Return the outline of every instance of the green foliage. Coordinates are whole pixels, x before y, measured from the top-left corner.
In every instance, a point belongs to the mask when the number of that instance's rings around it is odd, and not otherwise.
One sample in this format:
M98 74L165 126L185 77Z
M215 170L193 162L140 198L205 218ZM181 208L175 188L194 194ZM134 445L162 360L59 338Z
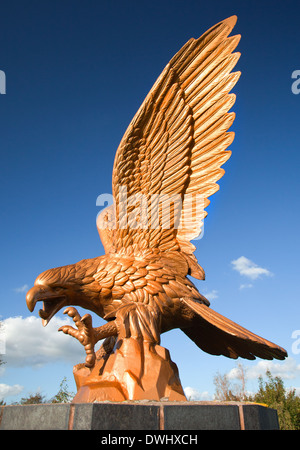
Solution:
M56 395L51 399L50 400L46 400L44 395L38 392L34 394L30 394L29 396L21 398L20 402L14 403L12 404L16 404L27 405L31 404L54 403L70 403L73 397L74 397L74 393L70 392L69 393L66 376L64 377L60 384L60 388Z
M21 400L19 404L23 405L36 404L46 403L45 399L43 395L37 392L38 393L32 394L31 394L27 397L21 398Z
M258 380L259 386L258 392L253 395L248 395L245 388L246 382L246 371L240 363L237 370L237 377L241 384L233 385L226 375L217 374L214 378L214 382L216 390L215 399L221 401L245 401L265 404L269 407L277 410L280 430L300 430L300 397L296 395L295 389L291 390L287 390L284 385L283 380L279 377L273 377L270 371L266 372L267 379L265 382L261 376Z
M51 402L54 403L67 403L71 402L72 398L74 397L74 393L72 393L68 391L68 387L66 377L64 377L60 385L60 388L57 394L53 397Z
M300 397L296 395L295 390L296 389L287 391L284 386L283 380L279 377L273 377L270 371L266 371L267 381L263 381L263 377L259 377L259 389L253 398L255 402L268 404L268 406L277 410L280 429L291 430L300 430Z

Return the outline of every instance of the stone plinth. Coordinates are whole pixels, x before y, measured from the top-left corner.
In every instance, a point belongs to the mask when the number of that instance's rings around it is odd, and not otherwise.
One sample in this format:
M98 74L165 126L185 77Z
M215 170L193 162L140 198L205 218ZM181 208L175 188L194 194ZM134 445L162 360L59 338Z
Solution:
M274 430L279 429L276 410L257 404L230 402L150 402L112 402L90 403L56 404L45 404L17 406L1 406L1 417L0 430L149 430Z

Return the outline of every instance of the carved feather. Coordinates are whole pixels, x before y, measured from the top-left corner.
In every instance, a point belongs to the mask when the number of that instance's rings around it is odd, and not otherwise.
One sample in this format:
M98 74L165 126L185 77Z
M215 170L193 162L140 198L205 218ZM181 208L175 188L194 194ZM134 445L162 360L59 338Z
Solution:
M235 94L228 94L239 78L240 72L231 73L240 55L233 52L238 44L240 36L228 37L236 22L236 18L232 17L214 26L198 39L190 39L167 65L155 83L130 124L121 141L116 153L112 177L113 193L115 202L112 226L104 231L99 229L100 237L105 243L105 251L117 251L124 247L128 247L138 243L145 248L159 248L164 251L173 250L181 250L191 254L195 248L189 242L200 234L210 196L220 188L216 182L223 176L224 170L220 168L232 154L225 149L233 142L234 133L228 131L236 115L228 112L235 102ZM133 230L133 218L138 216L138 210L141 206L135 201L130 207L130 220L126 221L121 215L122 201L120 189L126 187L127 198L132 198L136 194L144 194L147 201L146 208L146 229L136 226ZM170 213L167 221L164 207L153 212L153 194L162 197L178 195L181 200L181 208ZM186 199L197 194L198 203L197 212L194 202Z

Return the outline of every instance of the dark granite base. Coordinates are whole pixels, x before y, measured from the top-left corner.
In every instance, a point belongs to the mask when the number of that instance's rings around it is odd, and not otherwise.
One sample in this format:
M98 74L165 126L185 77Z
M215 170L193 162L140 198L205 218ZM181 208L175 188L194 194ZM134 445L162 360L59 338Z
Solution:
M258 404L250 404L235 402L144 402L130 402L114 403L110 402L73 404L49 404L5 406L1 407L1 416L0 430L150 430L279 430L277 411Z

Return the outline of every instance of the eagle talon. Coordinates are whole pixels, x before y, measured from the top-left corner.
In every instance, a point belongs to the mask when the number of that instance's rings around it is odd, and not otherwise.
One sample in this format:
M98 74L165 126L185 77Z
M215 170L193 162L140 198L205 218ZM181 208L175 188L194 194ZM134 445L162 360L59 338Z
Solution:
M86 353L86 357L85 366L91 369L94 365L96 360L96 356L94 348L95 344L100 340L104 339L111 336L116 336L118 333L118 329L116 321L112 321L105 324L97 328L93 328L92 323L92 318L90 314L85 314L82 318L74 307L68 307L64 312L64 314L68 314L73 320L78 330L69 325L65 325L60 327L58 331L63 331L63 333L68 334L74 337L84 346Z
M92 318L90 314L85 314L82 318L75 307L68 307L64 312L64 314L68 314L73 320L78 330L68 325L60 327L58 331L62 331L66 334L68 334L74 337L84 346L86 353L86 357L85 366L90 368L94 366L96 358L94 347L96 342L94 330L92 326Z

